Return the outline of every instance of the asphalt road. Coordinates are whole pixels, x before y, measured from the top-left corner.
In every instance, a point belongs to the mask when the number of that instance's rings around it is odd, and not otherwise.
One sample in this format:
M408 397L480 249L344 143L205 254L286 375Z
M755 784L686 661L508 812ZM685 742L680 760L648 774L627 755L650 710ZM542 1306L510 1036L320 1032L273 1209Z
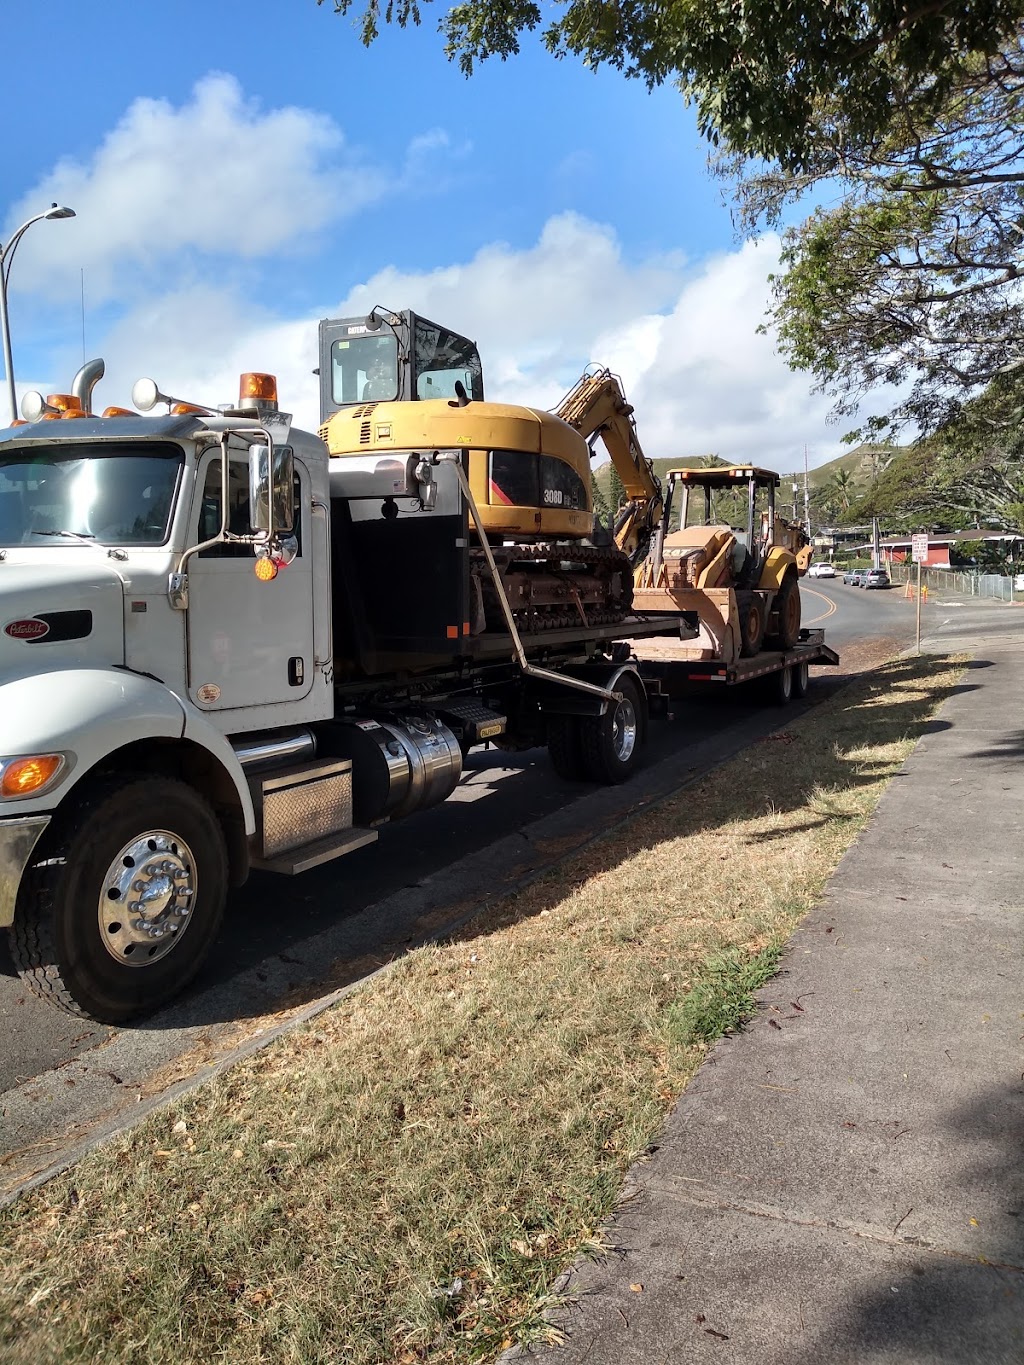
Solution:
M558 779L541 749L513 756L487 751L471 753L459 788L445 804L384 830L378 843L293 880L259 872L230 901L223 933L200 980L184 1000L132 1029L113 1030L64 1015L31 995L17 977L0 935L0 1017L5 1045L0 1056L0 1174L7 1153L33 1145L46 1151L59 1132L85 1121L87 1108L99 1112L107 1102L96 1088L136 1087L144 1074L174 1066L175 1058L211 1055L218 1035L244 1036L248 1024L290 1001L315 999L332 968L324 953L340 954L352 964L351 980L424 933L423 906L413 898L406 926L396 910L378 924L367 908L410 888L429 888L434 905L444 900L448 865L501 839L509 836L556 812L564 812L570 844L609 824L646 799L643 772L622 787L599 793ZM712 765L779 724L779 714L732 690L696 700L672 720L653 723L647 760L674 781ZM865 592L828 579L803 586L804 625L824 625L832 647L854 653L878 639L906 645L914 632L914 608L897 592ZM500 865L488 876L486 857L478 887L463 882L450 888L465 904L501 883ZM835 687L834 675L824 669L811 694ZM186 1075L192 1062L180 1062L177 1073Z

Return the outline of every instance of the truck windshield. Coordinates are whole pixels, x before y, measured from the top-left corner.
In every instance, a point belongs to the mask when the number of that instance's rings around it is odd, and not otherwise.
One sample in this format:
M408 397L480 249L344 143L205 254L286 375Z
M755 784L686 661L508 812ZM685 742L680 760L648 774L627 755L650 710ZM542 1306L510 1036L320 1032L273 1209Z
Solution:
M53 538L52 543L73 544L82 540L113 545L159 545L166 541L183 455L179 446L129 445L114 446L105 442L6 450L0 458L0 546L38 546Z
M333 401L338 404L360 403L366 401L389 401L398 397L398 346L396 337L392 333L350 336L334 341L331 351L332 387Z

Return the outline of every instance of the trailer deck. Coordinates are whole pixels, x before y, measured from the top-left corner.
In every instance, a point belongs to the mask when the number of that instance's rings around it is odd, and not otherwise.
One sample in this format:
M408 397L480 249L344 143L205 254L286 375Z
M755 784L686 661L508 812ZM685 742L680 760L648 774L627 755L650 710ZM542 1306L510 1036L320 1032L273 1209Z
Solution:
M679 695L689 684L702 683L733 685L769 675L785 668L803 665L838 666L839 655L824 642L824 629L801 629L799 643L788 651L763 651L750 658L742 658L731 664L724 664L714 660L696 660L679 656L680 645L672 641L650 640L635 650L640 663L641 677L659 682L664 692L671 696Z

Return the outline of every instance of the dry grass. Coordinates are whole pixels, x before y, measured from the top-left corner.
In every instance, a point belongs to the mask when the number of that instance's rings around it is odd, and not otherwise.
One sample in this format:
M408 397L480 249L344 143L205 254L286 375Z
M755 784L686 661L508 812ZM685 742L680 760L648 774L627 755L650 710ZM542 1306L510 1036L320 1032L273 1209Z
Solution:
M324 1016L161 1113L1 1215L0 1358L10 1361L234 1362L458 1363L491 1360L510 1342L544 1338L551 1285L578 1253L597 1246L626 1170L650 1145L667 1110L717 1035L739 1024L797 920L810 907L957 675L955 666L929 661L897 663L867 678L667 802L632 819L469 927L458 942L417 951Z

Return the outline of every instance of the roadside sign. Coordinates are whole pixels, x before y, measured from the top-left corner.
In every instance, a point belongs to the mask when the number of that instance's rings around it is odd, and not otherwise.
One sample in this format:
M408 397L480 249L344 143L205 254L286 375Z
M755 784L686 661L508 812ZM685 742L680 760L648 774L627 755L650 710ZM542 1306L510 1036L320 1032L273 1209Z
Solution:
M929 538L927 533L919 533L911 536L912 561L919 564L926 562L928 553L929 543Z

